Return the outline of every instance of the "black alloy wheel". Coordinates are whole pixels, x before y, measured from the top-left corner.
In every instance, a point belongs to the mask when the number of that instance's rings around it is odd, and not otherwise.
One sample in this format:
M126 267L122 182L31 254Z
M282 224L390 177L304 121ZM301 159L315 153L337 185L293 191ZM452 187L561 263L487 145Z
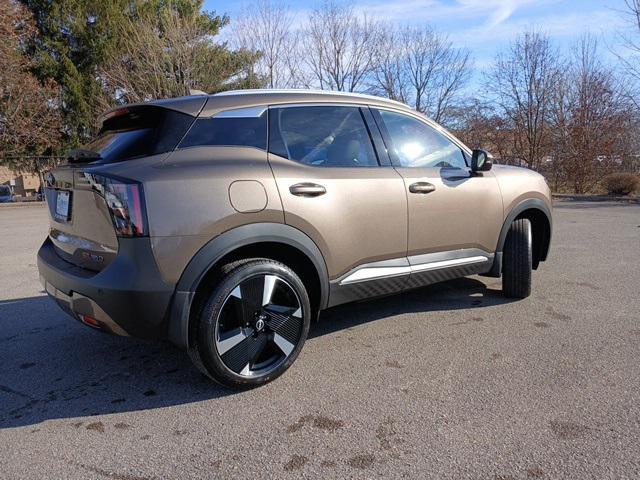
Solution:
M300 351L308 333L310 314L309 300L303 284L294 272L286 266L271 260L262 259L232 264L224 268L222 279L205 306L200 319L198 348L202 364L207 374L225 385L242 388L256 386L274 379L285 371L293 362Z

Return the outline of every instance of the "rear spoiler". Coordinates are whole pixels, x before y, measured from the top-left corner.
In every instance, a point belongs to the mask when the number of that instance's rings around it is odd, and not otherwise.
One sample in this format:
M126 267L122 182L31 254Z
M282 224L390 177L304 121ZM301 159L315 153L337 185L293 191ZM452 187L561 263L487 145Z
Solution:
M99 125L102 126L106 120L128 113L141 107L159 107L168 109L193 116L198 116L208 99L208 95L193 95L191 96L179 97L124 105L111 109L103 113L98 119Z

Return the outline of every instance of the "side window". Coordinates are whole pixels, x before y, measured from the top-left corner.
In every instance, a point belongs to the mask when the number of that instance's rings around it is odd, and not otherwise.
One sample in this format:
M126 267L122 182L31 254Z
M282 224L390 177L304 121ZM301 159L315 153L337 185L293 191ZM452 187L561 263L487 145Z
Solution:
M280 156L308 165L323 167L370 167L379 165L365 122L358 107L344 106L301 106L299 107L275 107L270 110L270 132L269 151Z
M265 108L260 116L242 116L222 115L209 118L198 118L178 147L185 148L199 146L240 146L255 147L266 151L267 137L267 112Z
M465 157L461 149L444 135L425 123L406 115L390 111L378 110L392 142L392 154L401 167L429 167L462 168L466 167Z

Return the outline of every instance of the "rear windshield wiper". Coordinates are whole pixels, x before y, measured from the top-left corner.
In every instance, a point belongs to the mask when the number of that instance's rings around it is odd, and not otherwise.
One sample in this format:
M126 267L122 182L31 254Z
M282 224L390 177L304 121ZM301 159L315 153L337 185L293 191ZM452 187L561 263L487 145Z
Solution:
M81 163L94 161L102 159L101 155L97 152L90 150L81 148L77 148L70 151L68 155L68 159L69 163Z

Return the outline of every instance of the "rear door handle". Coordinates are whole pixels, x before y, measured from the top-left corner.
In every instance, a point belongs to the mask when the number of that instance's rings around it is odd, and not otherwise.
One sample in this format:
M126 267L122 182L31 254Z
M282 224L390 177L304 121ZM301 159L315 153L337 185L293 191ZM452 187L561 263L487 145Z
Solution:
M433 184L426 182L417 182L409 185L409 190L411 193L422 194L427 194L433 192L437 188Z
M289 189L291 194L298 196L309 197L314 197L322 195L326 193L326 188L321 185L313 183L297 183L299 184L291 185Z

